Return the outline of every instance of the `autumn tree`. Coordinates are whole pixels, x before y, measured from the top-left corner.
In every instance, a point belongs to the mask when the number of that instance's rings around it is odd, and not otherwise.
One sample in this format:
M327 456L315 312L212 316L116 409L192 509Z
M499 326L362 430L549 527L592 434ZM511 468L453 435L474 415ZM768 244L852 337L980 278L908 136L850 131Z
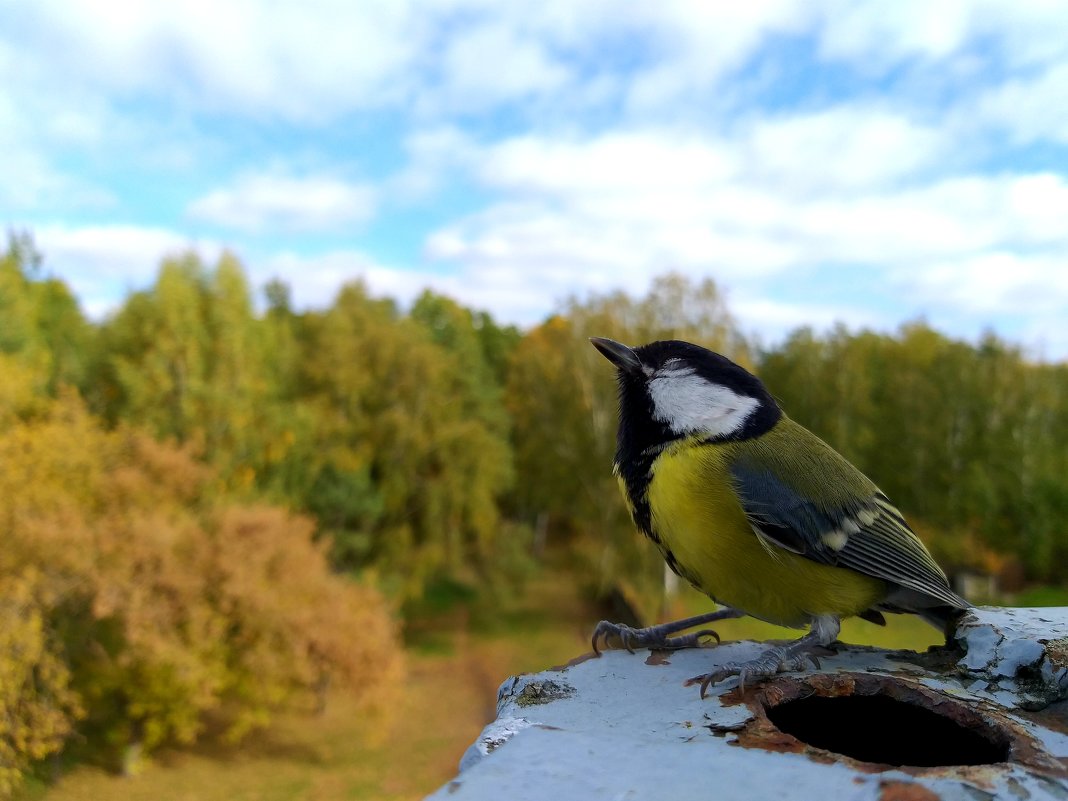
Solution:
M8 711L0 722L0 782L9 782L29 763L59 749L75 730L97 753L195 741L212 720L234 738L267 723L276 709L300 696L317 694L328 680L370 700L396 674L396 638L388 609L376 591L331 573L322 544L314 542L312 521L271 506L227 504L211 493L211 471L186 448L159 442L129 427L105 430L72 394L28 411L20 400L0 413L7 423L0 432L0 512L6 543L0 555L0 613L9 645L0 656L0 707Z
M42 274L42 258L29 234L9 233L6 252L0 254L0 352L12 355L19 361L37 368L42 391L53 396L64 386L86 387L89 380L89 367L94 354L94 333L69 289L62 281Z
M195 445L216 468L232 490L249 490L268 466L280 416L271 404L266 342L253 311L250 288L241 266L233 256L225 253L211 270L193 253L165 260L153 287L132 294L103 331L106 360L104 381L110 385L103 410L108 419L144 425L157 436Z

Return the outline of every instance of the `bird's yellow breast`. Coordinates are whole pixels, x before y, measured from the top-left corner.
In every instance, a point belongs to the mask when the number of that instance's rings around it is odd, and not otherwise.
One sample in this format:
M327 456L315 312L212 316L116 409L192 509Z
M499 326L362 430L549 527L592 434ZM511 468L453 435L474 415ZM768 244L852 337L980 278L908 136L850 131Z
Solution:
M814 615L827 614L846 616L861 613L886 596L885 582L847 569L820 564L757 538L731 485L729 470L729 446L701 445L690 440L674 443L655 459L646 495L651 514L651 527L666 557L670 552L681 574L698 589L723 604L779 625L802 626Z

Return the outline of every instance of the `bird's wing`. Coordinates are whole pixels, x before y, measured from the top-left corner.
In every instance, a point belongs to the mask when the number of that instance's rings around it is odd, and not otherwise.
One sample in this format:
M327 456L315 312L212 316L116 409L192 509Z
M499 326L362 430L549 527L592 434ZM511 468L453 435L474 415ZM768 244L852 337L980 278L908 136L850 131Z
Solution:
M956 608L964 608L968 604L949 588L946 576L888 498L872 486L871 492L847 503L819 503L800 494L765 464L758 466L739 461L732 464L731 473L745 513L757 535L767 541L817 562L851 569L918 592ZM840 458L834 469L856 469Z

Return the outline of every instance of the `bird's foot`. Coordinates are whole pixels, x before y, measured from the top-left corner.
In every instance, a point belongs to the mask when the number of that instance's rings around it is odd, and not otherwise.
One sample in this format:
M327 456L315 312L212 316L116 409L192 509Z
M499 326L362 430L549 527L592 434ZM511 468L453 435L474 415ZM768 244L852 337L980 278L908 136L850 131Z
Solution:
M642 628L636 628L623 624L602 620L597 624L592 637L592 645L595 653L601 653L597 643L602 640L605 647L609 647L610 638L617 638L624 648L632 653L637 648L664 649L677 649L689 647L696 647L707 644L708 640L702 641L702 637L713 639L719 644L721 638L713 629L703 629L696 632L678 636L668 636L672 631L669 624L664 624Z
M740 662L728 662L711 672L687 680L686 686L699 685L701 697L704 698L710 686L733 676L739 676L739 686L743 689L750 681L771 677L781 672L802 671L810 664L818 670L821 666L818 656L811 652L795 655L789 653L789 646L781 646L769 650L752 660Z
M686 686L699 685L702 700L710 686L733 676L739 676L739 686L742 690L750 680L768 678L778 673L804 670L808 664L820 670L819 655L829 655L835 653L828 648L835 640L840 630L840 620L836 617L825 615L813 618L811 632L793 642L767 650L754 659L742 662L728 662L710 673L688 679Z
M635 628L625 625L603 620L596 626L592 638L592 646L595 653L600 654L598 643L603 640L604 645L608 648L610 638L618 639L624 648L633 653L635 648L666 649L676 649L706 645L712 638L718 643L721 637L712 629L705 629L679 636L670 636L689 628L719 620L741 617L744 613L725 607L712 612L685 619L643 628Z

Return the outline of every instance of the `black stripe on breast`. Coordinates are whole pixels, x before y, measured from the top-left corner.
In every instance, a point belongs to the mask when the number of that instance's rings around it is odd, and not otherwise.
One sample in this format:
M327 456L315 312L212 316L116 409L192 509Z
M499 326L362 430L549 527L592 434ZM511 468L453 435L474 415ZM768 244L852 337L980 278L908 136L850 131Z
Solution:
M633 520L638 529L655 543L660 544L661 540L653 530L651 523L651 511L648 500L648 490L652 475L651 470L657 454L644 454L616 464L616 468L623 481L633 512Z

